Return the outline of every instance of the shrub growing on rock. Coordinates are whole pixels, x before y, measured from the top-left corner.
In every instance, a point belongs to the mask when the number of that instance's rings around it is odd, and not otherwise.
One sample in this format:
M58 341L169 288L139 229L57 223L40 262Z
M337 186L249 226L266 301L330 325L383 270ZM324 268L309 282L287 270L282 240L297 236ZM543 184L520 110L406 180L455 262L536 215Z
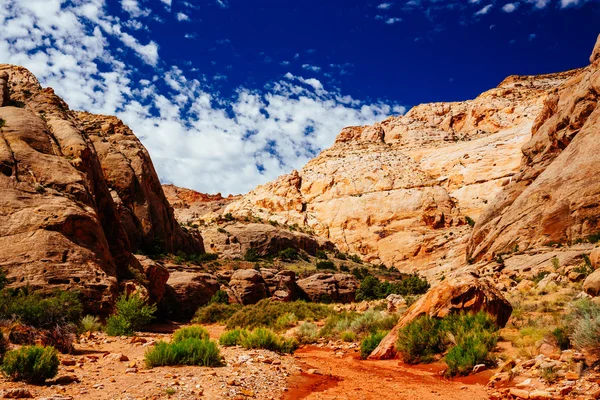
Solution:
M151 322L154 318L154 314L156 311L156 305L149 305L138 295L127 296L124 294L118 298L116 305L116 313L108 318L105 329L108 335L113 336L129 336L134 334L134 332Z
M145 355L145 361L148 367L185 365L194 366L205 366L209 367L220 366L222 362L221 354L216 342L208 339L201 339L194 337L190 337L185 339L168 343L161 341L156 344L152 349L147 351Z
M318 261L316 264L316 269L319 270L336 270L335 263L334 265L333 261L328 260L326 261Z
M377 331L364 338L361 342L360 348L361 350L361 359L366 359L371 353L380 343L383 338L387 335L388 331Z
M59 362L57 351L53 347L27 346L16 350L8 351L4 357L1 368L6 375L13 380L18 381L23 381L34 384L39 384L56 376L58 372Z
M229 297L227 293L223 290L219 289L212 297L210 301L209 300L209 304L217 303L224 304L229 304Z
M299 259L299 255L298 251L292 248L286 248L278 253L278 257L282 260L288 262L294 261Z
M358 301L383 299L392 294L397 294L405 296L412 295L423 294L428 290L430 286L427 281L416 274L412 274L399 281L392 282L386 281L381 281L377 278L371 275L365 276L357 292L356 298Z

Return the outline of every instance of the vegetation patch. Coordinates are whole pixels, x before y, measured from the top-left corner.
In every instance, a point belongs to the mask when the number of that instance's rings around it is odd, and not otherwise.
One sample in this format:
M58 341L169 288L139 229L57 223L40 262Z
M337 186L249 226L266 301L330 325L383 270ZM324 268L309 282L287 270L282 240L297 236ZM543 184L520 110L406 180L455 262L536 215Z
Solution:
M297 349L298 345L297 341L294 339L287 339L274 333L273 331L267 328L257 328L248 334L242 337L241 346L247 349L263 349L285 353L292 353Z
M214 341L207 339L201 339L194 337L189 337L182 340L167 343L162 341L158 342L152 349L146 352L145 357L145 361L148 367L184 365L214 367L222 365L222 359L218 345Z
M245 329L235 329L224 332L220 337L219 340L220 345L227 347L242 345L241 344L243 340L250 333Z
M156 311L156 305L149 305L138 295L127 296L124 294L118 298L116 305L116 313L107 319L105 328L106 332L109 336L131 336L138 330L149 323L154 319L154 314Z
M423 294L428 290L430 286L428 282L416 274L412 274L399 281L392 282L386 281L381 281L377 278L371 275L368 275L364 277L357 292L356 298L358 301L383 299L392 294L397 294L405 296L412 295Z
M335 263L334 265L333 261L327 260L325 261L318 261L316 264L316 269L319 270L336 270Z
M173 338L173 342L179 342L188 339L192 338L199 339L209 339L209 334L207 330L200 326L196 325L182 328L174 332Z
M8 351L4 356L1 368L4 373L11 379L17 381L23 381L34 384L40 384L56 376L58 372L59 360L57 351L52 347L30 346L26 346L16 350Z
M220 302L211 302L211 303L198 309L192 322L204 324L217 323L226 323L228 319L240 310L242 306L238 304L224 304Z
M361 359L366 359L375 349L380 343L386 335L387 335L388 331L377 331L364 338L361 342L360 346L361 354Z

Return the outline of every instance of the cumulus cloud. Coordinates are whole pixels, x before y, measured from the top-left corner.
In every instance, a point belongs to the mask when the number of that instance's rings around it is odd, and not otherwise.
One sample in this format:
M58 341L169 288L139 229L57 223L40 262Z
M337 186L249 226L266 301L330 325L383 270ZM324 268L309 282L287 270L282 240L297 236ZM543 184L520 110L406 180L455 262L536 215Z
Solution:
M180 12L176 14L176 17L178 21L188 21L190 20L189 16L183 13Z
M74 108L99 113L116 115L128 123L150 152L161 180L207 192L242 193L295 168L300 168L322 149L331 145L343 126L370 124L393 113L404 113L404 108L378 102L366 103L324 86L320 80L288 74L258 88L240 87L231 98L219 98L202 78L189 78L183 66L170 65L160 57L160 50L153 40L144 45L121 20L108 14L105 0L80 0L69 2L61 0L6 0L0 10L0 61L25 66L38 76L44 86L50 86ZM140 58L124 60L123 53L110 46L117 39ZM140 73L145 62L155 67L148 74ZM121 2L122 7L127 7L134 12L133 3ZM218 74L209 81L224 79L226 75Z
M322 69L319 67L314 65L308 64L303 64L302 67L303 69L314 72L318 72Z
M514 12L517 8L519 3L506 3L502 8L503 11L507 13L510 13Z
M377 6L378 9L386 10L391 8L392 4L390 3L382 3Z
M386 24L391 25L392 25L398 22L400 22L403 20L400 18L389 18L386 20Z

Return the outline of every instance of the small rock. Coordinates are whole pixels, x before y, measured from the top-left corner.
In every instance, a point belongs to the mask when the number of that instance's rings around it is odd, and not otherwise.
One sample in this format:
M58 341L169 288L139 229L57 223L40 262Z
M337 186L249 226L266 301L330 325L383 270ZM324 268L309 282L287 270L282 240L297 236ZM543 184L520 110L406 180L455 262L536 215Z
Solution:
M2 393L2 398L10 398L14 399L27 398L31 398L32 396L30 392L27 389L23 388L17 388L13 389L9 389L5 390L2 392L0 392L1 395Z
M574 372L570 371L565 374L565 379L572 381L575 381L579 379L580 377L580 375Z
M61 364L65 366L72 366L76 365L76 360L71 358L65 358L61 360Z
M136 368L137 365L135 361L133 361L128 364L128 368Z
M125 371L126 375L128 373L137 373L138 371L138 369L134 367L130 367L132 368L127 368Z
M531 379L527 379L515 385L517 387L523 387L530 386L532 382L532 380Z
M552 397L553 396L549 393L545 391L539 390L535 390L529 393L529 398L534 400L538 400L551 399Z
M515 388L511 388L510 391L509 391L512 396L522 399L529 399L529 392L525 390Z
M308 369L307 374L310 375L321 375L321 372L317 369Z
M476 373L487 370L486 369L486 365L484 364L476 364L473 369L473 373Z
M114 361L118 361L122 362L129 361L129 358L125 355L121 353L112 353L114 354L109 354L107 357L108 360Z

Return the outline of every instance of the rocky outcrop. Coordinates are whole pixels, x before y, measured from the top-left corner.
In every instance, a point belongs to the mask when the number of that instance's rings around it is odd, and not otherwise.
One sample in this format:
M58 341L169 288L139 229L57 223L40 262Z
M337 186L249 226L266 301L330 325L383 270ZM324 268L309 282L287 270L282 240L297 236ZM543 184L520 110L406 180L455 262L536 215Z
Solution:
M591 274L586 278L584 282L583 287L584 292L593 297L600 296L600 268Z
M260 272L265 283L269 294L272 300L281 301L293 301L297 299L298 295L298 288L296 282L296 275L294 271L287 270L279 271L272 269L261 269Z
M9 105L10 98L8 82L9 76L7 72L5 71L1 71L0 74L0 107L4 106Z
M145 256L136 255L136 257L142 266L143 274L142 280L145 280L151 302L156 303L160 303L164 296L166 289L166 285L170 275L166 268L153 260Z
M111 313L120 282L145 276L143 268L132 254L129 238L121 222L120 214L113 198L114 192L107 183L106 174L111 172L101 162L95 147L80 119L50 88L43 89L35 77L24 68L0 64L0 91L2 95L0 138L0 267L5 270L12 288L23 287L48 292L58 289L74 289L80 292L87 312L105 314Z
M311 301L316 302L329 302L346 303L353 302L356 296L356 292L359 286L359 282L353 275L345 274L318 273L304 279L298 280L297 285L304 296Z
M260 272L254 269L241 269L234 272L230 279L229 286L235 297L238 303L243 305L254 304L263 299L267 298L269 294L266 284Z
M534 122L530 139L523 147L523 159L519 171L478 220L468 247L468 258L476 260L493 258L497 254L555 243L570 243L582 240L600 231L600 181L596 178L600 173L600 105L598 101L600 94L600 61L597 57L598 45L592 57L593 63L585 69L580 70L552 93L546 100L543 108Z
M345 128L339 135L334 145L309 162L301 171L294 171L256 189L226 206L224 211L239 219L258 217L282 224L297 225L333 242L341 251L358 254L366 260L395 266L406 272L412 272L416 269L436 271L438 267L455 268L464 263L464 251L471 229L467 224L467 217L477 220L487 205L519 169L520 148L528 139L535 115L541 110L547 94L577 72L571 72L540 76L508 77L496 88L484 93L474 100L454 103L436 103L417 106L404 116L390 118L373 126Z
M176 320L189 320L194 314L200 306L208 304L213 295L219 290L220 284L215 276L204 272L182 271L170 271L170 275L167 283L165 296L161 306L166 312L167 316Z
M204 227L200 228L208 252L215 253L231 258L243 257L249 249L253 249L259 256L273 255L288 248L304 251L314 256L317 250L334 251L334 245L329 241L303 233L291 231L283 227L262 223L231 222L224 225Z
M434 318L442 318L452 313L461 311L474 312L485 311L495 318L499 327L505 326L512 312L512 306L491 283L472 275L468 274L461 276L447 279L432 288L406 311L396 326L381 342L371 355L370 359L385 359L394 357L396 353L395 344L398 337L398 331L412 321L424 314Z
M77 112L76 115L84 132L92 141L98 155L105 178L117 207L122 225L127 233L132 250L151 250L155 245L167 252L173 253L179 250L188 253L204 253L202 241L199 236L194 237L183 231L176 220L172 209L166 198L150 157L146 149L130 129L116 117L92 114L85 112Z

